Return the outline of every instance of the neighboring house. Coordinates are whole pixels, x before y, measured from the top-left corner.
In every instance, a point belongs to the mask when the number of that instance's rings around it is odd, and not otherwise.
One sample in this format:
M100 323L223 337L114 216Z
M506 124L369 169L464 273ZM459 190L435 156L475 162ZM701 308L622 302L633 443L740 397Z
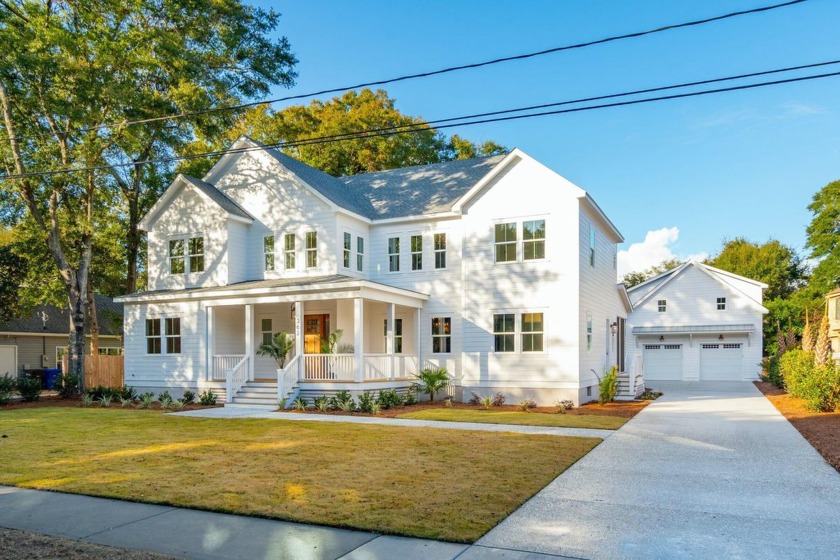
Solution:
M840 289L836 289L826 295L826 310L829 320L829 337L831 345L832 356L836 360L840 361ZM813 326L818 329L818 323Z
M740 381L757 379L761 368L763 315L769 312L762 305L763 290L768 285L693 261L688 262L627 290L634 309L628 321L627 347L642 351L645 381L668 380L715 380Z
M0 374L18 374L26 370L60 367L61 357L67 350L70 324L68 309L45 305L37 307L29 316L16 318L4 322L0 321ZM122 305L105 296L96 296L100 332L99 349L100 354L120 354L122 346Z
M276 403L277 398L308 397L344 389L354 392L409 387L420 367L443 366L453 378L451 393L459 399L501 391L512 401L530 397L547 405L561 398L583 403L598 396L598 376L616 362L624 370L623 325L631 306L623 287L616 284L616 249L623 236L586 192L515 148L508 154L336 178L242 136L200 181L180 174L140 223L148 233L148 291L117 298L125 305L126 383L144 391L213 390L226 393L229 402ZM258 345L280 330L296 335L295 354L280 373L272 360L257 355ZM321 341L336 329L344 332L338 354L323 355Z

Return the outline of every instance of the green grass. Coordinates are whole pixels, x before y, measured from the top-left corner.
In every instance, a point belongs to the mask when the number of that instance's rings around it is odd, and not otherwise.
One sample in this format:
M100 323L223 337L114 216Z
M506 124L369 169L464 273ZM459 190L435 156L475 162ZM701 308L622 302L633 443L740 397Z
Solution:
M554 427L586 428L615 430L624 425L628 419L614 416L594 415L554 414L476 409L478 410L453 408L449 409L448 408L427 409L403 414L397 417L401 418L458 422L466 422Z
M151 411L75 408L39 408L0 411L0 446L0 484L84 494L345 527L459 542L473 542L600 442L596 439L312 422L250 419L205 419L182 417Z

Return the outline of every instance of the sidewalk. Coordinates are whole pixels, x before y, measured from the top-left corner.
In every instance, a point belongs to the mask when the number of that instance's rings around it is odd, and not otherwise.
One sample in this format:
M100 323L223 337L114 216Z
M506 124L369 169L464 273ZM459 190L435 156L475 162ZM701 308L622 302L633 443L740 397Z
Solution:
M530 560L557 558L553 556L411 538L379 535L374 533L138 503L0 486L0 526L126 549L149 551L188 559L317 559L374 560L383 559L418 560L422 559L461 560L493 559Z

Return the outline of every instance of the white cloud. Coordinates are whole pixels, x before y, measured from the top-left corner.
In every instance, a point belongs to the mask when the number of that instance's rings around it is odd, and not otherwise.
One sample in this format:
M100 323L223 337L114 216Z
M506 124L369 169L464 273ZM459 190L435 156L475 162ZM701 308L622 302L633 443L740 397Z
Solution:
M627 250L622 250L618 252L617 272L619 281L627 273L645 270L666 260L677 258L684 260L692 259L697 260L704 260L709 256L706 252L682 257L674 253L673 248L679 238L679 227L671 227L648 231L643 242L631 244Z

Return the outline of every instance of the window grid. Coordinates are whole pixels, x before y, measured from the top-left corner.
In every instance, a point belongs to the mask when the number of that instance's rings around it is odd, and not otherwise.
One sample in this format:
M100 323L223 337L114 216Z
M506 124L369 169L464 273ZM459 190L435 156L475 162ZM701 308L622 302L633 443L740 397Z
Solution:
M275 268L275 257L274 253L275 245L275 239L273 235L269 236L265 236L263 241L264 249L264 271L273 271Z
M726 298L724 297L718 297L717 300L717 310L725 310L726 308Z
M261 319L261 334L262 344L271 344L273 336L272 330L272 319L268 318L263 318L265 319Z
M523 221L523 260L530 260L545 259L545 245L546 231L545 220L539 220Z
M592 348L592 341L593 333L592 318L591 314L587 314L586 319L586 348L587 352L591 352Z
M515 314L511 313L505 314L493 314L494 352L515 352Z
M495 224L495 262L512 262L516 261L516 222Z
M399 237L394 237L388 240L389 269L390 272L398 272L400 269L400 241Z
M360 237L357 237L357 251L356 260L357 258L356 266L358 271L363 271L364 257L364 238Z
M169 250L170 272L172 274L180 274L186 272L184 239L174 239L169 241Z
M161 354L162 350L161 323L161 319L146 319L146 332L147 354Z
M306 253L306 264L307 268L313 268L318 266L317 258L317 231L311 231L306 233L305 243Z
M189 259L189 273L204 272L204 237L195 237L189 239L188 243Z
M544 330L543 317L543 313L523 313L521 318L522 344L522 352L542 352L544 347L543 342Z
M666 312L667 305L667 301L663 299L657 301L658 312Z
M422 239L422 235L411 235L410 245L412 270L422 270L422 248L423 244Z
M434 317L431 319L432 331L432 353L451 353L451 317Z
M287 270L293 270L296 266L296 238L295 234L285 234L284 239L284 268Z
M352 237L350 233L345 232L343 236L343 264L344 268L350 268L352 244Z
M394 329L394 353L401 354L403 351L403 320L400 318L395 318ZM386 338L386 349L387 347L387 318L384 321L384 329L383 333Z
M435 269L442 269L446 268L446 233L438 233L433 235L433 245L435 260Z
M594 227L590 223L589 227L590 239L590 266L593 267L595 266L595 261L596 239L596 232Z
M164 334L166 341L166 354L181 354L181 343L180 318L165 318L165 330Z

